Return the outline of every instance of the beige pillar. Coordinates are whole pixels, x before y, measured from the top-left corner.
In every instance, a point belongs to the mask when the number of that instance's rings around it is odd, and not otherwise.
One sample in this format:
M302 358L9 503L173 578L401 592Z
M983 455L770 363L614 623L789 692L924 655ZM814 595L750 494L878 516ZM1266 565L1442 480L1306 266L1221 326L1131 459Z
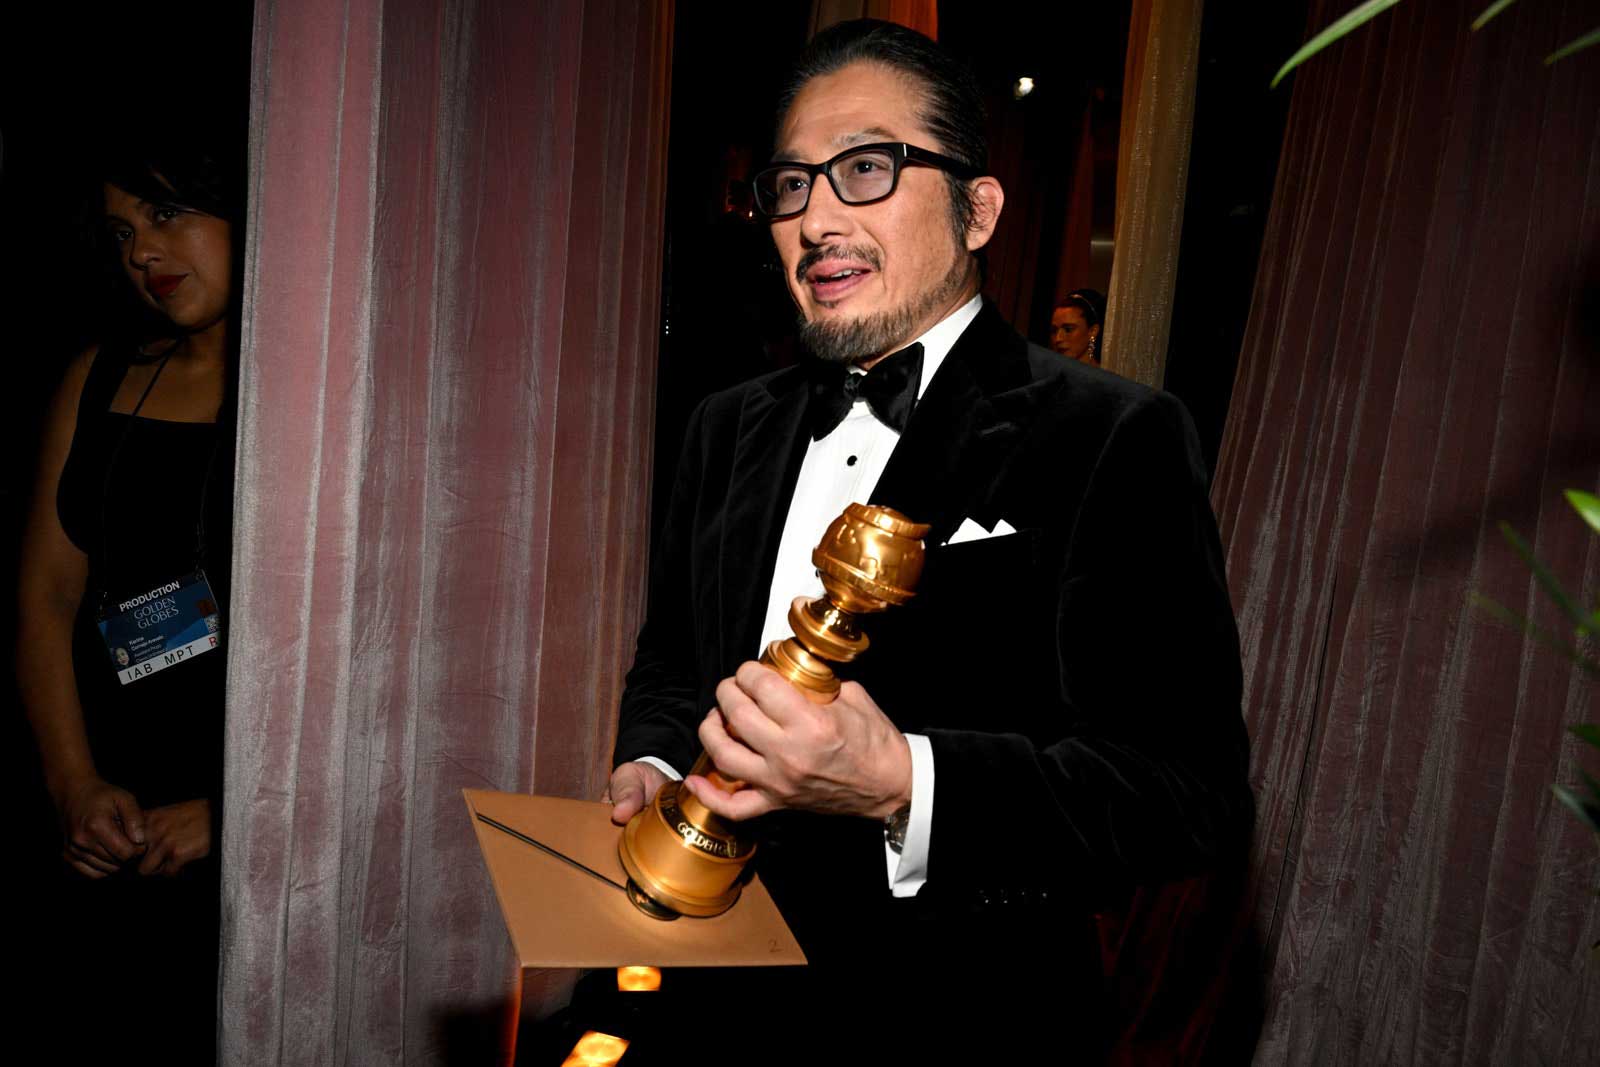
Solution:
M1184 202L1192 124L1202 0L1134 0L1124 78L1116 202L1115 247L1104 336L1104 366L1127 377L1158 387L1163 379Z

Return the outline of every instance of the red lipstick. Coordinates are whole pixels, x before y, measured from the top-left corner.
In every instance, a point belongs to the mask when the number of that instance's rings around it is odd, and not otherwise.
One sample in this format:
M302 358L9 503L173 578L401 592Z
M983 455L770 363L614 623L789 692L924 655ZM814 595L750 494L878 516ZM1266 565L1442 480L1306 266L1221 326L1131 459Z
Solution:
M172 275L155 275L147 277L145 284L146 290L158 299L163 299L170 295L185 279L186 275Z

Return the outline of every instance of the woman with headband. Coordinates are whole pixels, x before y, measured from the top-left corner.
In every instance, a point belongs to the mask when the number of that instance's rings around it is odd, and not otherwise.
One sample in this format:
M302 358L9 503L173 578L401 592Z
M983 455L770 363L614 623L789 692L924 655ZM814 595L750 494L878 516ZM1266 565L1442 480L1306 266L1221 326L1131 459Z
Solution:
M1097 366L1101 364L1100 339L1105 307L1105 297L1097 291L1090 289L1078 289L1070 293L1057 304L1052 313L1051 320L1050 347L1058 353L1071 359Z

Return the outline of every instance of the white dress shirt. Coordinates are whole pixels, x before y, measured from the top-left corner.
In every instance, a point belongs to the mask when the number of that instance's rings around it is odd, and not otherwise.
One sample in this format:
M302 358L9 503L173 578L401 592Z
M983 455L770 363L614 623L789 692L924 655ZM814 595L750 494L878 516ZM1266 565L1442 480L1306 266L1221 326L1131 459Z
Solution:
M871 496L900 435L877 419L864 399L857 399L844 420L829 435L809 443L795 486L779 546L760 643L750 654L756 659L771 641L792 636L787 617L791 602L796 596L819 597L824 591L810 556L828 525L851 503L871 503ZM907 833L900 855L885 845L886 868L890 889L896 897L913 897L926 880L934 794L934 771L931 745L924 735L906 734L912 761L912 799ZM981 297L976 296L916 340L923 345L922 373L917 396L921 398L953 345L981 310ZM655 757L642 758L677 780L682 774Z

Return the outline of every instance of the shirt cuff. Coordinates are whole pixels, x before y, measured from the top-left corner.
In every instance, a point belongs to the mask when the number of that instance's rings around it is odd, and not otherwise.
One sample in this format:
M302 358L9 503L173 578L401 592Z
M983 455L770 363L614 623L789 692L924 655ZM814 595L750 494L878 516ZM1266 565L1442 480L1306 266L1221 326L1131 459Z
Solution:
M683 776L670 765L657 757L649 756L642 756L635 761L653 766L662 772L670 779L674 781L681 781Z
M932 818L934 785L934 764L931 743L925 735L906 734L912 765L911 803L907 830L902 850L898 855L884 842L889 886L894 897L907 898L915 896L926 882Z

